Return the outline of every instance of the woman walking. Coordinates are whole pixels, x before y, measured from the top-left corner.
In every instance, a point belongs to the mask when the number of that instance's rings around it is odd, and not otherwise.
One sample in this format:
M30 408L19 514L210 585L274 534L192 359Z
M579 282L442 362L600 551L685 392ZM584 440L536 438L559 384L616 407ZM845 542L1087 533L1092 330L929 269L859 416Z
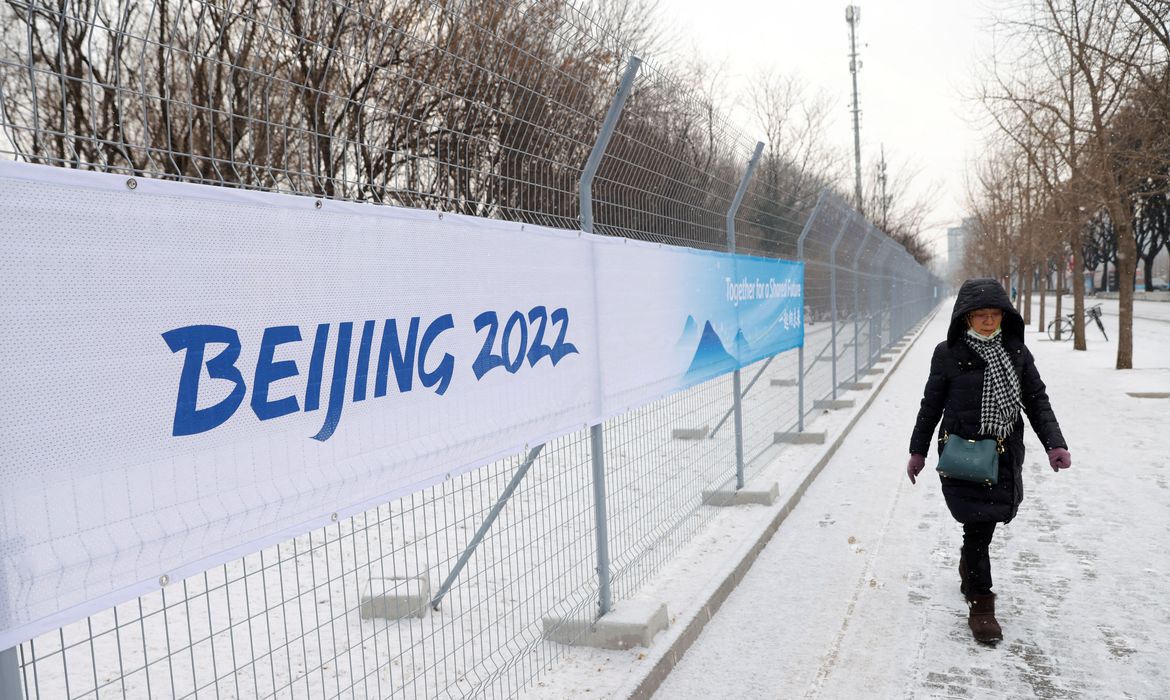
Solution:
M913 484L924 466L932 432L942 419L938 435L940 456L950 439L996 440L998 477L994 484L940 475L945 502L954 519L963 525L963 543L959 559L960 588L969 605L969 625L976 641L990 643L1002 640L1002 632L995 615L989 547L997 523L1010 523L1023 499L1022 466L1024 460L1023 413L1046 449L1049 463L1054 472L1071 466L1071 458L1033 358L1024 343L1025 322L1012 305L1004 288L994 279L975 279L964 282L957 295L946 340L935 348L924 394L912 434L907 474Z

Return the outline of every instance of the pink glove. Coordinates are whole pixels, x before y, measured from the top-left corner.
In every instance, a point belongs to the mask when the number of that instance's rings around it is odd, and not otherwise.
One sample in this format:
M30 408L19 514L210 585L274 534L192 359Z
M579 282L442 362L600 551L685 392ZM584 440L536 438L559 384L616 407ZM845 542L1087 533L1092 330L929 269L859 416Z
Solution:
M1049 463L1054 472L1071 467L1071 456L1068 450L1060 447L1056 447L1047 452Z
M911 453L906 470L908 476L912 484L916 484L916 478L925 466L925 455L917 454Z

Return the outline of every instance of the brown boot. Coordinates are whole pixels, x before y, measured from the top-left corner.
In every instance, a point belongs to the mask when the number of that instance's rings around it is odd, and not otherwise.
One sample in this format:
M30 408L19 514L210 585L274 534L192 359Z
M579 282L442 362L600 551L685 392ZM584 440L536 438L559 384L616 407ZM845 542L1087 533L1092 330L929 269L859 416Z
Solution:
M992 643L1002 640L1002 630L995 616L995 594L968 596L969 612L969 625L976 641L984 643Z

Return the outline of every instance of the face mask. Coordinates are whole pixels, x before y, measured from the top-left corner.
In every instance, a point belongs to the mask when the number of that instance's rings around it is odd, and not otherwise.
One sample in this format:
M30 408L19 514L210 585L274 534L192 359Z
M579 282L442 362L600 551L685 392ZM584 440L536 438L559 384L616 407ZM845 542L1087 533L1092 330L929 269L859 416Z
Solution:
M986 341L994 338L1001 334L1002 329L998 328L990 334L985 336L978 333L975 330L968 328L967 334L976 339Z

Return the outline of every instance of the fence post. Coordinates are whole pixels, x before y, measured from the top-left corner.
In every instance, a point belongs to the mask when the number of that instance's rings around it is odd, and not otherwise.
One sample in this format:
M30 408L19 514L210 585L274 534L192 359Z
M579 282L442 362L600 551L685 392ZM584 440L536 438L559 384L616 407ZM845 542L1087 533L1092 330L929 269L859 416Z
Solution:
M902 302L904 298L904 291L900 279L902 258L901 251L896 250L891 267L891 309L890 338L891 344L897 338L901 327Z
M866 369L872 368L874 361L874 349L878 341L875 337L881 333L881 322L877 319L881 311L881 302L876 299L880 286L881 260L886 254L886 238L879 233L878 249L874 252L873 264L870 269L866 286L870 310L868 340L866 344Z
M890 282L892 278L886 266L890 253L894 253L894 240L886 237L882 242L882 251L878 259L878 266L881 270L881 289L882 301L885 302L887 296L894 296L890 292ZM881 351L886 349L886 343L882 341L882 325L886 318L878 318L878 345L873 355L880 355ZM883 303L882 307L887 307L895 301L891 297L888 304ZM889 337L894 337L892 332Z
M854 337L853 341L854 347L854 369L853 382L857 383L859 378L858 374L859 368L859 327L860 305L859 297L860 277L860 264L865 251L865 247L874 228L872 225L867 225L864 236L855 256L853 265L854 287Z
M741 204L751 178L756 168L764 146L763 141L757 143L726 216L727 239L729 253L736 253L735 217ZM745 485L742 418L741 373L738 367L733 371L734 419L736 458L736 489L740 491Z
M836 401L838 392L837 353L836 339L837 335L837 274L836 253L845 234L856 215L855 210L851 210L845 218L830 248L830 261L831 295L830 305L831 317L831 336L830 340L832 356L831 371L831 379L832 383L831 398Z
M23 696L22 686L20 677L18 651L16 647L0 650L0 698L7 700L20 700Z
M804 404L805 370L804 343L802 342L798 349L798 432L804 432ZM827 190L822 190L813 209L805 223L797 242L797 258L800 262L805 263L804 252L804 242L811 230L812 224L818 213L825 196ZM807 288L802 285L802 300ZM802 312L802 325L805 320Z
M0 648L0 700L21 700L23 693L20 675L18 646L8 648ZM3 569L0 569L0 601L7 601L8 591L8 582Z
M900 288L902 300L900 307L899 318L898 337L900 338L907 332L909 324L908 321L911 315L912 295L912 288L911 281L909 276L915 263L913 258L908 251L904 251L902 270L900 274Z
M895 256L891 266L891 302L890 345L901 335L903 329L903 319L906 290L901 270L906 261L910 258L909 254L901 244L896 244Z
M608 542L603 425L599 423L590 427L590 441L596 534L597 568L599 583L599 617L606 614L612 609L612 596ZM631 89L642 60L635 55L631 55L617 91L606 115L599 134L583 170L579 188L582 230L587 233L594 233L592 202L592 183Z

